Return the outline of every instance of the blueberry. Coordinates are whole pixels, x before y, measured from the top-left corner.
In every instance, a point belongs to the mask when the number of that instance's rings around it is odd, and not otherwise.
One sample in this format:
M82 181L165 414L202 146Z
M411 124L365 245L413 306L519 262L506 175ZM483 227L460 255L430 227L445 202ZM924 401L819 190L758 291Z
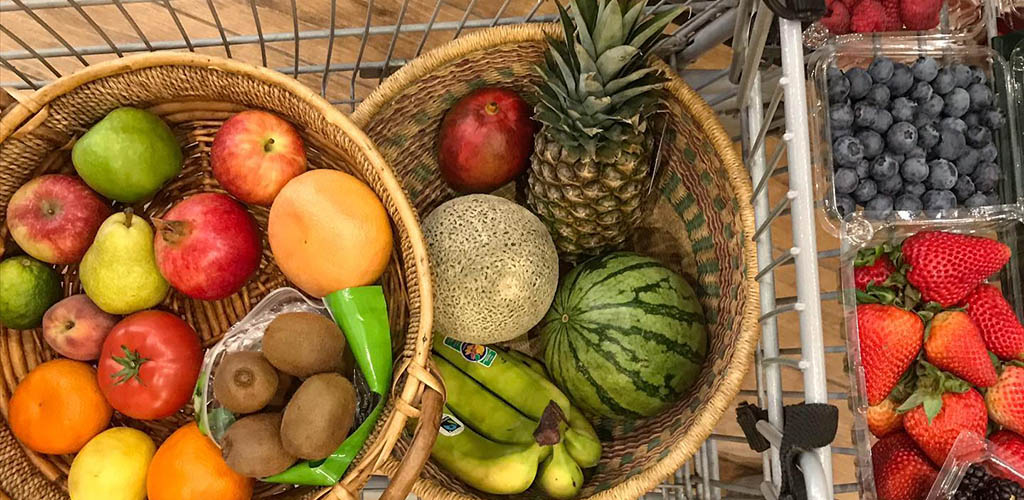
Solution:
M884 216L893 209L893 198L889 195L879 193L872 199L865 203L865 211L873 212L880 216Z
M893 118L890 112L884 109L880 109L877 113L874 123L869 127L880 134L884 134L889 130L893 123Z
M999 167L995 163L989 162L985 162L978 165L975 170L970 176L974 182L975 187L977 191L985 192L994 190L1000 178L1001 173Z
M858 180L870 177L870 161L866 159L862 159L855 168L858 178Z
M940 134L937 128L933 124L929 123L918 128L918 146L924 149L929 149L935 146L940 141Z
M974 194L975 190L974 183L968 175L962 175L958 177L957 181L952 190L957 198L958 201L962 203L972 195Z
M986 206L990 204L985 194L980 192L976 192L962 203L966 207L972 208Z
M972 147L979 148L984 146L992 142L992 135L990 131L987 127L980 126L968 127L965 137L967 144Z
M847 98L850 88L850 83L840 70L833 66L828 69L827 74L827 87L829 99L831 103L841 102Z
M900 211L918 211L923 209L923 204L919 197L905 193L898 196L895 200L894 205L894 209Z
M879 193L895 196L901 192L903 181L899 175L894 175L884 180L876 181L877 188Z
M977 149L970 148L966 148L963 154L960 155L954 162L959 175L969 175L973 173L980 160L980 156Z
M917 158L926 159L926 151L919 146L916 146L913 148L904 155L906 159ZM920 142L920 134L919 136L919 144Z
M840 103L835 103L830 106L829 117L830 115L830 125L834 128L848 128L852 126L854 122L854 116L853 109L847 100Z
M833 149L833 155L836 162L839 166L852 168L856 166L863 157L863 147L859 140L852 136L844 136L835 141Z
M901 154L909 151L917 144L918 136L918 130L910 123L904 121L900 121L892 125L889 129L886 135L886 143L889 149L897 154Z
M995 130L1000 129L1005 123L1005 119L1001 110L992 108L994 109L989 109L982 112L979 119L980 124Z
M985 194L989 205L996 205L1001 204L1001 198L999 194L994 191L990 191Z
M892 60L883 56L874 59L870 64L867 71L875 82L885 83L892 77L895 65Z
M873 179L867 178L860 181L856 189L851 194L854 200L860 203L865 203L874 197L877 193L877 187L875 182Z
M870 89L865 99L880 108L886 108L890 102L891 92L885 84L876 83Z
M967 87L967 91L969 98L969 109L973 111L979 111L991 107L993 100L993 94L990 88L984 84L974 83Z
M913 63L912 72L915 79L930 83L936 76L938 72L938 63L934 58L921 56Z
M937 159L929 162L929 173L925 183L928 188L934 190L944 190L951 189L956 183L958 174L954 165L949 161L942 159Z
M903 164L902 163L906 158L904 154L896 154L891 151L887 153L899 164Z
M836 204L838 212L842 216L856 211L856 203L849 195L841 194L837 194L836 197Z
M948 67L939 69L935 77L931 82L934 92L941 94L945 94L952 90L955 86L954 76Z
M910 183L917 183L922 182L929 176L929 168L927 162L921 158L909 158L904 161L900 168L900 173L904 180Z
M909 67L902 63L896 63L891 77L886 83L890 90L893 96L901 96L905 94L910 90L914 83L914 78Z
M995 162L998 156L998 151L994 143L989 143L979 149L979 155L980 161L985 162Z
M833 181L836 192L847 194L853 192L856 188L859 182L859 179L855 170L851 168L840 168L836 170Z
M845 136L849 136L853 134L852 129L850 128L831 128L831 133L833 141Z
M952 90L944 96L944 102L943 113L948 116L955 117L959 117L966 113L970 105L970 97L965 89L957 87Z
M927 188L923 183L911 183L905 181L903 187L903 193L911 195L919 198L921 196L926 192Z
M919 105L918 111L915 116L913 123L916 127L920 128L929 125L933 125L936 121L934 117L928 115L921 112L921 106Z
M980 125L980 115L975 112L967 112L961 119L965 124L968 128Z
M930 99L933 94L933 89L929 83L922 81L917 81L911 89L909 96L918 103L922 103Z
M938 210L956 208L956 197L950 190L929 190L922 195L921 199L925 210Z
M871 163L871 167L870 176L877 181L890 178L896 175L900 168L900 165L891 154L884 154L874 159Z
M891 108L891 113L895 121L900 121L909 122L913 121L918 104L914 101L905 97L899 97L892 101Z
M970 68L963 64L958 63L952 65L950 68L953 76L955 85L956 87L965 88L969 86L972 82L973 76Z
M863 129L855 133L855 136L860 142L863 147L863 156L868 159L872 159L882 153L885 143L881 135L874 131L869 129Z
M962 119L953 117L943 117L939 122L939 128L943 130L947 129L956 131L962 133L966 132L967 128L966 123Z
M871 76L863 69L857 67L846 70L845 75L850 85L849 93L848 94L849 98L854 100L863 98L868 92L873 83Z
M974 83L985 84L987 81L987 77L983 69L975 65L971 65L969 68L971 72L971 83L974 84Z
M919 104L918 113L923 114L934 118L938 117L941 113L944 105L944 101L941 95L934 94L926 101Z
M933 148L933 152L940 158L948 160L954 160L960 156L966 146L966 142L963 134L955 130L943 129L940 133L940 142Z
M880 109L875 106L865 101L859 101L853 106L855 124L860 127L871 127L875 122Z

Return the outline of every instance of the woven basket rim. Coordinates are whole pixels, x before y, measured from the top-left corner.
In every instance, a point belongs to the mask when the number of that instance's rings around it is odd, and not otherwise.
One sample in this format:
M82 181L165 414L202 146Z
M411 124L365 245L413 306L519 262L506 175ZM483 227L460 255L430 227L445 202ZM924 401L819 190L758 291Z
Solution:
M760 314L759 288L756 278L756 247L752 237L755 225L751 203L752 187L750 179L728 136L710 106L661 60L651 58L653 64L669 76L666 88L694 118L722 159L731 185L736 192L742 230L746 304L740 324L740 334L731 363L727 367L725 380L720 391L697 413L691 431L671 446L671 452L649 469L589 498L596 500L618 500L642 496L681 467L711 434L715 426L739 392L743 380L751 364L759 337L758 318ZM542 41L547 36L561 35L561 27L557 24L522 24L494 27L470 33L421 55L395 72L373 91L357 108L350 118L359 126L364 128L376 114L408 87L427 75L474 52L506 44ZM428 499L436 498L469 500L473 498L449 490L433 480L419 478L413 490L416 494ZM384 467L390 469L398 465L392 462Z
M328 123L341 129L371 164L399 213L399 219L392 222L403 225L408 234L418 280L420 317L417 331L402 332L404 336L415 335L417 340L413 357L395 370L390 398L403 400L406 404L395 406L376 441L364 443L364 449L371 451L358 463L353 463L340 483L334 487L336 494L343 495L338 489L343 488L350 494L362 488L369 475L380 469L405 429L409 413L417 408L410 403L417 401L424 391L439 385L428 366L432 332L433 297L432 282L426 245L416 212L401 184L373 142L351 119L309 87L283 73L230 59L187 52L165 51L133 55L94 64L62 77L31 93L12 93L18 102L0 120L0 145L33 129L45 120L48 105L54 100L88 83L110 76L161 66L186 66L217 70L251 78L279 87L295 96L321 114Z

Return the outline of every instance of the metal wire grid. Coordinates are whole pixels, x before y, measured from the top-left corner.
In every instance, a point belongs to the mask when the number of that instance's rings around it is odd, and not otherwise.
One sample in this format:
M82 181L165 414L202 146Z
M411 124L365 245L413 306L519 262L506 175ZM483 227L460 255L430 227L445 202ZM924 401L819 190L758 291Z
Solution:
M836 291L821 292L818 265L838 256L838 250L818 252L814 222L800 24L780 19L782 67L758 71L773 14L755 0L690 1L691 13L658 50L716 110L737 138L742 137L744 158L753 178L762 310L762 337L752 387L741 392L741 398L755 398L771 417L759 430L775 445L764 456L760 479L722 480L721 452L752 455L729 416L687 465L646 497L651 498L776 498L781 479L778 451L784 401L824 402L847 399L844 391L827 391L825 358L841 363L845 346L823 346L822 300L835 302ZM471 30L499 25L555 20L554 5L550 0L409 0L326 0L305 3L298 0L216 0L48 0L1 0L0 5L0 87L33 89L93 62L134 52L175 49L227 56L270 67L299 79L336 104L352 108L385 77L412 57ZM808 479L809 499L830 499L833 493L857 491L853 483L832 486L833 452L845 456L846 464L837 459L840 468L852 470L852 447L832 447L806 453L799 459ZM729 68L689 69L689 63L731 38L735 51ZM779 324L800 330L800 346L780 347ZM786 129L768 161L769 130ZM375 498L384 485L378 478L364 492L364 498ZM792 234L791 241L773 242L773 227L776 235ZM777 293L796 283L795 295L784 296ZM801 377L783 376L782 368L799 373ZM761 86L775 86L766 100ZM783 119L776 115L781 101L785 102ZM782 156L787 152L789 167L782 165ZM791 231L785 228L785 217L790 217ZM665 9L664 0L651 8ZM775 258L775 248L785 249Z

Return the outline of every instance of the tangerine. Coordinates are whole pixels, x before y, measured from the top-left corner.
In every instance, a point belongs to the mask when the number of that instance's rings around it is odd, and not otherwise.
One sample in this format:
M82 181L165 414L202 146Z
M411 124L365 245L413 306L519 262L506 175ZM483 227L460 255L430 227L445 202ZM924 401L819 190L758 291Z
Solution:
M223 459L220 451L212 440L201 433L196 423L192 422L181 427L165 440L156 452L149 466L146 485L149 500L196 500L201 499L234 500L249 500L253 493L253 482L248 478L241 476L229 467Z

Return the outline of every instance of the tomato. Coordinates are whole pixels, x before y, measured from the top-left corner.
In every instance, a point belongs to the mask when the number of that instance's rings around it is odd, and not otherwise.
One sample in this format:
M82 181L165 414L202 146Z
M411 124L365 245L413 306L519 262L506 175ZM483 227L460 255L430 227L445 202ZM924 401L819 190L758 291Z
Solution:
M163 311L149 310L132 314L116 324L104 341L97 374L100 387L104 395L113 408L132 418L147 420L163 418L172 415L188 402L192 395L202 362L202 349L196 332L185 321L174 315Z

